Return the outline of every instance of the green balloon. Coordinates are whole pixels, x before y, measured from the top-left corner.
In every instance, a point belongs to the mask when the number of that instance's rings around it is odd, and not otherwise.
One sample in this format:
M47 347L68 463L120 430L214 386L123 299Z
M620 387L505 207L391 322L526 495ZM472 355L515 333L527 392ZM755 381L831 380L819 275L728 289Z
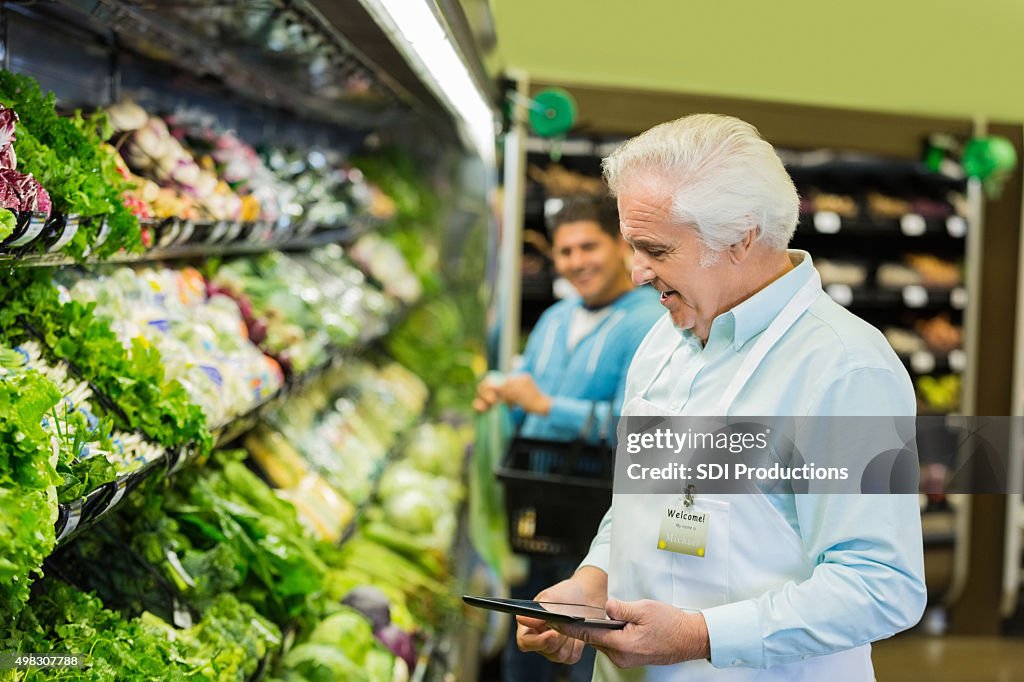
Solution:
M985 138L973 138L965 145L962 158L962 163L964 171L968 176L984 180L996 173L1011 171L1016 166L1017 160L1016 149L1008 139L998 136L992 136Z
M570 94L564 90L557 88L552 88L540 92L535 95L529 111L529 121L532 128L537 135L547 138L563 135L571 129L576 120L577 110L575 102Z

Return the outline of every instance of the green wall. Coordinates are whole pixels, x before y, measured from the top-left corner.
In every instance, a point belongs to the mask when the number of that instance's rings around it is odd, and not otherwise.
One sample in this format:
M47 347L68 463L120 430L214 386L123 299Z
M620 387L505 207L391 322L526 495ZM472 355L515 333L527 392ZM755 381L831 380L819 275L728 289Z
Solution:
M1024 121L1024 0L904 0L841 2L830 0L702 0L491 0L497 29L499 58L506 68L522 68L535 79L569 83L625 87L938 116L984 116L995 120Z

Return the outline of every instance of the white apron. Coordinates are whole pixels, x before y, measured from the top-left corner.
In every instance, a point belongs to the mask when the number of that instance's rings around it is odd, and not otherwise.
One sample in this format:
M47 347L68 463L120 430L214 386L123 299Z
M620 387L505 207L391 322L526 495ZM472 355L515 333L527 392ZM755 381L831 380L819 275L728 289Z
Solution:
M608 596L625 601L651 599L690 609L701 609L757 597L790 581L800 582L810 577L815 565L806 557L799 537L767 498L760 493L724 495L702 494L698 485L693 509L710 512L706 556L702 558L657 549L661 512L680 499L680 494L664 495L614 494ZM683 680L687 682L868 682L874 679L869 645L767 669L744 667L718 669L705 659L673 665L620 670L598 651L594 680L604 682ZM763 358L822 292L816 271L756 341L710 416L724 416ZM678 416L651 403L644 398L669 361L670 353L656 369L639 393L628 398L622 416Z

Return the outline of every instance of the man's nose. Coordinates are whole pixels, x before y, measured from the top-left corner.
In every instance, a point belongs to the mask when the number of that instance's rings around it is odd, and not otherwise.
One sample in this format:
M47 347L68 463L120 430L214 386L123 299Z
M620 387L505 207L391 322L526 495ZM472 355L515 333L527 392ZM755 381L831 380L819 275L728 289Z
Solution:
M634 252L631 273L632 281L635 286L641 286L656 278L655 273L650 269L648 261L643 255L638 252Z
M567 267L571 270L576 270L584 266L584 258L582 252L579 250L575 249L570 251L567 257Z

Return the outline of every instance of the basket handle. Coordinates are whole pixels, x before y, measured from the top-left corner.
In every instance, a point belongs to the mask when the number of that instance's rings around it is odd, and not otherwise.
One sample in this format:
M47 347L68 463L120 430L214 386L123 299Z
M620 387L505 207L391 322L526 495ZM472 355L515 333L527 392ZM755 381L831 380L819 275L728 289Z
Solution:
M597 408L600 401L591 401L591 409L582 427L578 437L568 448L570 471L575 469L577 461L592 430L594 423L597 418ZM609 410L609 414L607 418L601 419L598 429L599 444L606 447L610 447L609 436L609 429L611 417L611 410Z
M581 428L578 440L584 443L590 434L596 419L597 408L600 401L591 401L591 408L587 418ZM612 408L609 403L609 410L608 414L605 418L601 419L598 425L598 443L606 446L610 445L610 424L612 417Z

